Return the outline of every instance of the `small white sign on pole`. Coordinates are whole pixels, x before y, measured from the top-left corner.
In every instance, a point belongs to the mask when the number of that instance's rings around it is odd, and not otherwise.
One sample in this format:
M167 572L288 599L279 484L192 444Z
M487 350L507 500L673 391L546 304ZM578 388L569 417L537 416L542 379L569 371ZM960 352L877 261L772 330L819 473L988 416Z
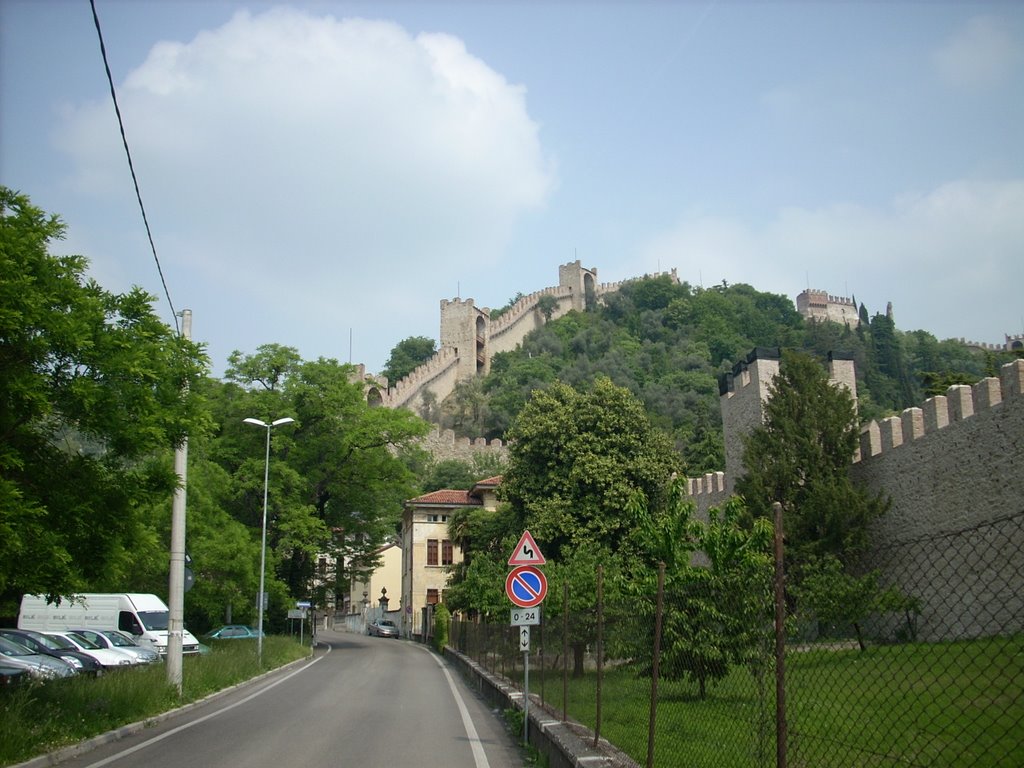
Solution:
M528 652L530 649L530 630L529 626L521 626L519 630L520 650L522 652Z
M532 608L515 608L511 609L511 618L510 622L511 626L540 626L540 606Z

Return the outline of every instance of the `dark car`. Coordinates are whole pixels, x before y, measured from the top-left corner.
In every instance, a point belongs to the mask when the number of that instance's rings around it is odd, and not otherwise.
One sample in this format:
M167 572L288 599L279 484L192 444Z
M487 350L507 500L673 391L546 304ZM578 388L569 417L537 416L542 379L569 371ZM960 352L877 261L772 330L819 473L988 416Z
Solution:
M24 669L28 675L37 680L49 680L60 678L70 677L76 674L75 668L58 658L45 654L37 653L20 643L5 637L0 637L0 665Z
M368 628L368 635L380 637L392 637L397 639L400 635L398 627L392 621L385 619L380 619L371 623Z
M47 655L58 658L71 665L77 673L97 676L102 673L102 665L92 657L76 649L63 647L61 643L50 637L41 633L30 630L10 629L0 629L0 637L5 637L24 646L37 653Z

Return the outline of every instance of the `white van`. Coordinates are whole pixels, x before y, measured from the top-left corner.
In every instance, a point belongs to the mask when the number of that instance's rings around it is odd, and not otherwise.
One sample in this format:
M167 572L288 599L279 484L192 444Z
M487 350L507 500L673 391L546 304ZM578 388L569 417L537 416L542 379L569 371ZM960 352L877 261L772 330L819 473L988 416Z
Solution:
M48 604L43 596L23 595L17 628L42 632L74 629L121 630L133 635L140 645L153 648L163 655L167 652L169 609L157 595L132 593L112 594L88 593L61 598L60 604ZM182 647L184 655L199 653L199 642L188 630L183 630Z

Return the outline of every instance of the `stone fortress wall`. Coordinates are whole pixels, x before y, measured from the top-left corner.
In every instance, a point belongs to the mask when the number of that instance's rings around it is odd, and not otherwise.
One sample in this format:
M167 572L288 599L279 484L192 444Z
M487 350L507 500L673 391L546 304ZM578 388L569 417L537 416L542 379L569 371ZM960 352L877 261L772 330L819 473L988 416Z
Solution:
M469 463L477 456L484 455L496 456L503 460L507 459L507 444L502 440L497 438L490 440L480 437L472 439L464 437L457 437L453 430L436 428L420 441L420 445L430 453L436 461L449 460L457 460Z
M999 630L1024 631L1024 434L1024 359L1003 366L1000 378L987 378L972 386L952 386L944 396L930 398L920 407L862 426L860 447L849 469L855 483L891 500L891 508L870 530L871 546L864 568L881 568L885 582L897 585L923 602L918 628L920 639L980 636ZM763 422L763 405L771 379L779 372L778 350L757 349L735 366L720 388L727 470L687 480L699 516L705 519L709 508L721 505L731 496L735 479L742 474L742 437ZM856 392L852 360L830 359L830 379ZM935 556L935 540L948 535L948 550Z

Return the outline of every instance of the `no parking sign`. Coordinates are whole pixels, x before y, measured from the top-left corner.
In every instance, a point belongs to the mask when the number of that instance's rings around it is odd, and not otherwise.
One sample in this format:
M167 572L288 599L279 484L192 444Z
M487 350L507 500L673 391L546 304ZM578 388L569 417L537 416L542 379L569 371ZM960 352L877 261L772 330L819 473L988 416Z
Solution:
M547 591L547 580L543 573L538 568L531 566L520 566L511 571L506 578L505 589L508 598L516 605L523 608L529 608L537 606L545 599Z

